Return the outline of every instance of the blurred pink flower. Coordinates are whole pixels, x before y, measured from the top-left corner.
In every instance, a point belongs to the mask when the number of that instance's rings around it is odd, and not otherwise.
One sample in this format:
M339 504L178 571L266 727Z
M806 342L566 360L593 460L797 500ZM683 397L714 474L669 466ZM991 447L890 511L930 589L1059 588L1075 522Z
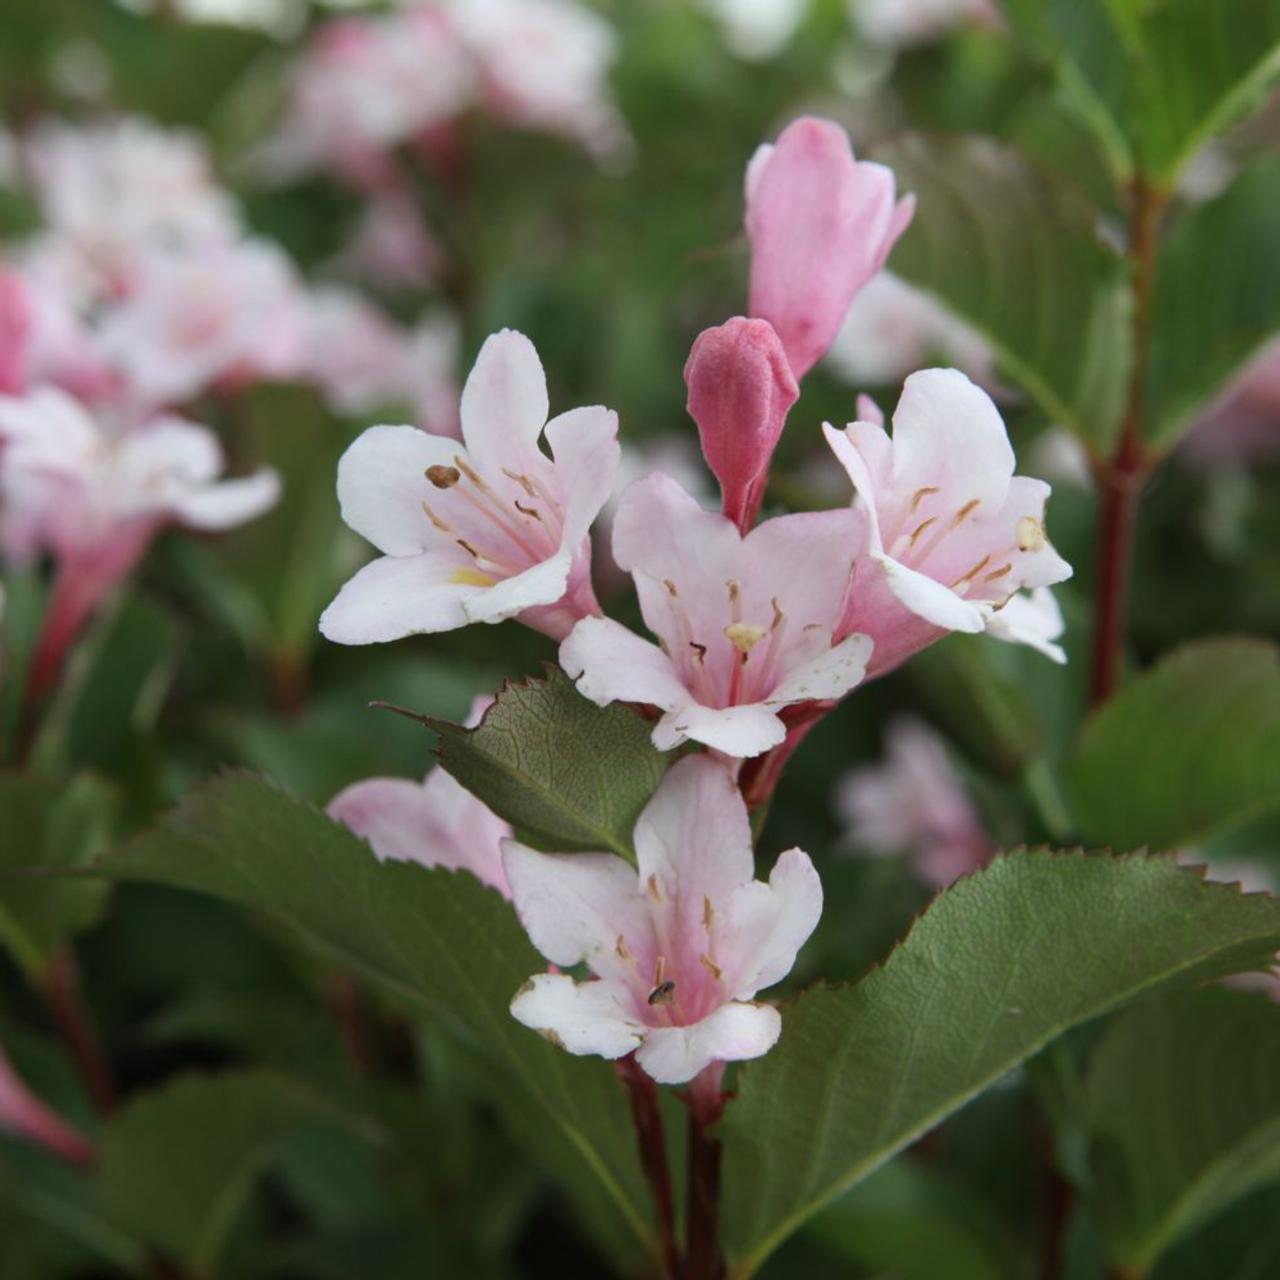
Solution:
M0 1129L44 1148L67 1162L78 1165L89 1165L95 1160L95 1150L89 1141L32 1093L17 1073L0 1045Z
M821 882L806 853L794 848L779 856L768 883L755 880L750 826L745 805L726 769L705 755L676 762L641 815L634 830L638 867L611 853L544 854L507 840L504 859L517 911L536 948L553 964L564 967L586 962L595 979L579 983L563 972L534 975L515 997L510 1008L516 1019L571 1053L617 1059L634 1051L639 1065L658 1083L685 1084L713 1063L756 1058L768 1052L780 1036L781 1018L775 1007L754 1002L755 994L785 978L823 909Z
M177 405L212 387L228 390L259 379L294 379L301 371L304 354L305 298L289 259L271 242L251 240L217 247L200 254L152 250L141 259L129 294L107 312L100 327L100 349L124 379L126 399L144 409Z
M32 311L27 289L20 277L0 267L0 394L11 395L19 393L25 389L27 378L28 351L33 323Z
M1223 397L1197 424L1182 446L1183 455L1196 465L1250 464L1280 457L1280 342L1273 342L1264 348L1232 383Z
M687 409L698 425L703 452L722 489L724 514L745 532L755 520L767 478L769 464L791 408L800 394L781 343L769 322L736 317L722 325L703 331L695 341L683 373L688 389Z
M857 852L875 856L907 854L921 878L938 889L985 864L993 850L991 839L947 753L943 738L923 722L908 716L893 720L886 734L886 758L882 765L860 767L846 773L835 786L835 809L847 828L847 838Z
M750 162L746 176L746 228L752 248L750 314L769 321L781 339L797 380L830 348L856 294L881 270L895 242L911 221L915 199L909 195L896 203L893 171L879 164L855 161L847 133L832 121L804 116L785 127L775 145L762 144Z
M443 266L443 249L428 227L412 196L404 191L375 193L368 201L340 258L342 266L377 286L391 289L429 285Z
M999 26L1002 21L997 5L991 0L849 0L858 25L866 37L875 43L898 48L938 39L956 28L967 25Z
M468 871L506 897L511 897L502 859L501 842L512 834L512 827L466 790L439 765L430 771L421 784L400 778L371 778L348 786L330 801L328 814L368 841L378 859L417 862L425 866ZM477 698L466 724L477 725L493 698Z
M83 406L58 389L42 388L23 398L0 398L0 549L7 558L23 561L44 551L57 561L57 572L33 669L32 688L43 689L55 677L63 655L93 611L133 569L160 528L172 522L201 530L224 530L255 517L274 505L280 489L276 473L265 470L241 479L218 481L225 462L216 437L204 428L177 418L160 418L135 431L116 435L94 420Z
M836 644L832 635L842 616L861 539L859 514L850 508L784 516L763 522L744 537L730 519L705 510L670 478L657 473L632 485L623 498L614 525L613 551L619 565L633 574L645 622L660 643L648 642L609 618L586 618L560 647L560 663L585 696L602 705L617 701L651 704L665 712L652 732L655 745L666 751L686 740L697 741L733 757L753 757L780 743L787 733L778 712L793 703L840 698L861 681L872 649L866 636L850 635Z
M590 584L589 528L611 492L619 458L616 414L602 407L576 408L549 421L545 376L532 342L517 332L505 330L487 339L463 390L460 414L464 446L409 426L371 427L347 450L339 466L338 491L344 520L385 554L357 572L321 616L321 632L336 643L367 644L518 616L527 624L560 639L582 615L599 611ZM550 459L538 446L544 431L552 452Z
M1050 487L1042 481L1014 475L1015 458L1002 420L990 397L956 370L926 370L908 377L894 417L892 439L878 423L856 422L843 431L825 426L828 442L854 482L859 510L868 518L869 562L861 572L837 633L864 632L876 642L868 674L880 676L949 631L982 632L995 612L1019 591L1068 579L1072 570L1047 541L1043 520Z

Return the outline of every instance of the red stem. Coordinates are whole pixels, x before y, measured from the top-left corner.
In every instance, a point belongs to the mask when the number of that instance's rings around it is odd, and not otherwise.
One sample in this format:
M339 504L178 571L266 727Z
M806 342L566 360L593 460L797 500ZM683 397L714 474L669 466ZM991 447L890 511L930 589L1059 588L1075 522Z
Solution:
M632 1054L616 1062L618 1076L628 1091L642 1166L653 1194L659 1237L659 1248L664 1280L680 1280L684 1273L677 1243L673 1194L665 1139L656 1086L653 1081L636 1063Z
M721 1249L719 1229L722 1145L719 1140L711 1136L711 1130L721 1118L727 1098L720 1087L723 1065L715 1064L692 1082L685 1099L689 1109L687 1215L687 1250L685 1280L721 1280L725 1273L725 1263Z
M104 1055L91 1018L81 998L77 966L74 953L69 946L64 946L53 957L46 977L45 996L52 1018L84 1084L90 1098L99 1114L108 1115L115 1108L116 1092L110 1067Z

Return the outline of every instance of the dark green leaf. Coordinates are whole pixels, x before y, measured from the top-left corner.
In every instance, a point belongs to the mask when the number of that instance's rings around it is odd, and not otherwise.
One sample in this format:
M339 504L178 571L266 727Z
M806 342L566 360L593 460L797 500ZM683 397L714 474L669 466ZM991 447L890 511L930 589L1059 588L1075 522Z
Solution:
M32 981L40 981L51 955L69 938L97 922L109 886L91 877L47 874L83 866L108 842L114 807L114 796L105 783L85 775L63 784L15 773L0 775L0 941Z
M916 194L919 206L911 227L895 249L890 264L894 272L936 295L948 308L981 332L995 347L1004 370L1030 394L1046 415L1101 449L1111 440L1119 419L1121 396L1129 363L1128 298L1121 260L1097 235L1097 212L1070 182L1039 169L1011 148L977 137L947 139L910 136L875 150L875 158L893 167L901 187Z
M1116 847L1172 848L1187 845L1237 825L1280 804L1280 650L1270 642L1240 638L1211 640L1188 645L1133 681L1087 722L1069 764L1068 781L1081 831L1089 842Z
M1167 859L1032 851L1006 856L940 895L886 962L855 986L815 989L784 1011L782 1041L772 1053L743 1069L725 1124L726 1231L736 1277L747 1277L798 1224L1064 1031L1157 988L1265 966L1280 943L1280 901L1205 882Z
M519 829L521 836L542 847L560 850L610 850L632 858L632 831L640 811L656 789L672 757L651 745L649 724L629 708L618 704L601 709L578 693L564 672L551 667L546 678L506 684L478 727L473 730L433 719L428 722L440 735L438 752L443 766L470 791Z
M317 811L258 779L232 775L196 791L160 825L99 862L102 870L118 878L148 880L216 895L288 924L338 963L362 973L443 1020L500 1067L504 1093L527 1107L541 1107L551 1119L537 1157L566 1179L598 1178L608 1194L617 1225L627 1223L636 1237L647 1237L647 1194L638 1163L625 1096L607 1063L565 1055L516 1023L507 1009L517 988L546 965L528 942L509 903L469 875L401 863L379 863L361 840Z
M1245 364L1280 328L1280 255L1276 251L1276 212L1280 207L1280 160L1273 159L1241 176L1222 196L1189 212L1175 228L1160 252L1153 315L1149 437L1157 448L1169 448Z
M1088 1116L1094 1151L1095 1211L1103 1224L1115 1260L1144 1274L1174 1241L1249 1192L1280 1176L1280 1010L1263 994L1212 988L1145 1003L1112 1021L1091 1061L1087 1082Z

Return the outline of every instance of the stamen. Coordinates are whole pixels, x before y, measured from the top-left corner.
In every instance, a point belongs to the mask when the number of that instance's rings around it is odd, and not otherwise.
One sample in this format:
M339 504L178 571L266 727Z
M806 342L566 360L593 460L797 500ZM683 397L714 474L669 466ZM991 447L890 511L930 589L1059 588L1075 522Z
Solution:
M655 903L661 903L663 899L662 889L656 873L652 873L648 878L647 887L649 895Z
M439 530L446 533L452 532L451 526L441 520L424 500L421 505L424 512L435 527Z
M909 513L914 514L923 500L930 495L940 492L939 488L935 486L924 486L917 490L913 497Z
M726 585L730 604L737 604L740 596L741 586L736 580L727 580Z
M987 554L968 571L955 581L952 585L953 590L958 587L961 583L970 582L989 562L991 558L990 554Z
M777 598L773 597L771 602L774 612L773 620L770 626L770 631L775 631L782 625L785 620L785 615L778 602Z
M919 538L930 526L936 523L938 517L934 516L926 519L909 535L908 542L908 546L914 546Z
M540 523L544 523L540 513L535 507L527 507L521 504L520 500L514 500L513 506L522 514L532 518Z
M461 478L461 473L458 468L436 464L425 469L424 475L436 489L446 490L457 484Z
M734 647L745 659L759 642L767 634L766 629L756 625L736 622L727 625L724 629L724 635Z
M678 592L675 583L670 579L662 579L663 585L672 598L678 598Z
M648 1004L652 1006L665 1006L674 1002L675 981L668 981L655 986L648 996Z
M1011 563L1006 563L1004 566L985 575L983 579L984 582L992 582L1010 573L1012 569Z
M700 665L704 664L707 650L707 646L694 641L690 641L688 646L694 650L696 660Z
M719 980L722 976L722 969L717 965L703 952L699 957L699 961L714 979Z
M454 464L478 489L485 493L491 492L490 488L482 478L466 461L461 455L455 455Z
M709 896L704 895L703 914L703 923L705 928L709 930L713 925L715 914L713 906Z
M516 473L504 467L503 472L506 476L521 485L521 486L529 497L533 498L537 498L537 492L528 477L522 474Z
M952 528L957 526L976 508L980 505L981 499L976 498L971 500L958 510L952 521Z
M455 585L464 585L482 587L494 586L498 579L484 571L473 568L461 567L450 573L449 582Z
M657 988L663 985L665 981L666 965L666 959L664 955L659 955L656 957L653 984Z
M632 958L632 954L627 946L623 934L618 934L615 949L619 958L626 961Z
M476 560L480 559L480 554L472 545L462 538L458 538L454 541Z
M1047 543L1047 539L1043 525L1040 520L1030 516L1024 516L1018 522L1016 529L1017 545L1022 552L1037 552L1043 549Z

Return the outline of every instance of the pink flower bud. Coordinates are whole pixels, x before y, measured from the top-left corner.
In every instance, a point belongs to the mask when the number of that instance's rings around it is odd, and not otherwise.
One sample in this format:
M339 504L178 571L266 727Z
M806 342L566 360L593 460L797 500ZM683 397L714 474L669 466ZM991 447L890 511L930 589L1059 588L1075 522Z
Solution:
M746 181L746 228L752 247L750 313L771 323L781 339L797 380L829 349L855 295L879 271L914 213L914 197L908 196L895 203L895 179L891 170L879 164L855 161L847 132L831 121L805 116L785 128L774 146L761 146L748 167Z
M42 1147L72 1164L87 1165L93 1162L95 1155L93 1147L83 1135L73 1128L32 1093L16 1072L0 1046L0 1132L9 1133Z
M31 308L25 284L18 276L0 271L0 395L19 394L25 388L26 378L27 353L32 326Z
M704 456L723 489L723 511L745 533L758 509L770 460L790 409L800 394L780 339L768 321L735 317L719 327L707 329L696 339L683 373L688 389L687 409L698 425Z

